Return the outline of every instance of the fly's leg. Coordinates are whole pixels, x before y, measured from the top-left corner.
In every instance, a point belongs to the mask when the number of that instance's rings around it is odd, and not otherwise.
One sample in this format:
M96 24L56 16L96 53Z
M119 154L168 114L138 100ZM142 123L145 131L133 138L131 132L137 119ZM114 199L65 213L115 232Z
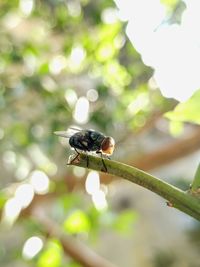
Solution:
M73 149L75 150L77 154L76 155L67 165L69 165L76 161L80 155L79 151L75 148ZM89 158L86 151L84 151L86 154L86 166L88 169L89 165Z
M103 155L101 151L96 151L96 153L101 155L102 162L105 172L107 172L107 168L103 158Z
M68 165L69 165L75 161L76 161L76 158L77 160L80 154L76 148L74 148L77 154L69 163Z
M79 142L80 144L81 147L82 145L82 149L86 154L86 166L88 169L89 165L89 158L87 152L88 151L87 147L83 142ZM75 150L76 150L76 149L75 148ZM79 154L80 154L80 153L79 152Z
M103 158L103 154L101 153L100 152L102 161L105 171L106 172L107 172L107 168Z
M88 165L86 165L88 169L89 165L89 158L87 152L85 150L86 156L86 163Z

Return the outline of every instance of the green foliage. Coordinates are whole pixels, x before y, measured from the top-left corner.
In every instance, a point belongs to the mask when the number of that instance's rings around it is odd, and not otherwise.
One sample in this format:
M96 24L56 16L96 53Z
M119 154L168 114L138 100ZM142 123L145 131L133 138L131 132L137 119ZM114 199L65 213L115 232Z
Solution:
M189 100L183 103L178 104L174 110L173 111L167 112L165 116L169 119L173 121L180 122L189 122L197 124L200 124L199 104L200 102L200 91L197 91Z
M84 212L80 210L77 210L68 216L68 217L64 222L64 226L63 224L65 231L66 231L71 234L86 233L88 233L89 232L91 227L90 222L87 216Z
M176 7L177 3L181 1L179 0L161 0L161 3L165 5L172 10Z
M179 136L183 131L183 123L179 121L170 121L169 128L171 135L173 135L175 137Z
M57 267L61 266L62 260L62 248L58 241L56 240L49 240L46 246L46 247L41 253L38 259L37 266L40 267L47 267L45 266L53 267Z
M0 192L0 208L1 210L6 202L7 198L7 197L5 192L1 191Z
M135 223L138 217L137 213L132 210L127 210L118 215L114 224L114 229L115 229L120 233L125 234L129 234L133 231L134 227L134 223Z

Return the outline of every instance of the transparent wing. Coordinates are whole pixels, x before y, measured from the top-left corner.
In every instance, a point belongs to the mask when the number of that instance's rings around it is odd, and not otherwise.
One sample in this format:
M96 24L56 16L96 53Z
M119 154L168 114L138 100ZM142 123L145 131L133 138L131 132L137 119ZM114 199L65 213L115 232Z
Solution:
M78 127L74 126L70 127L69 126L69 130L72 130L76 132L81 131L82 131L82 129Z
M54 134L58 136L66 138L70 138L71 137L71 133L70 135L67 131L55 131Z
M82 131L83 130L75 126L71 126L73 127L70 127L66 130L68 131L55 131L54 134L58 136L66 138L70 138L73 134L77 132Z

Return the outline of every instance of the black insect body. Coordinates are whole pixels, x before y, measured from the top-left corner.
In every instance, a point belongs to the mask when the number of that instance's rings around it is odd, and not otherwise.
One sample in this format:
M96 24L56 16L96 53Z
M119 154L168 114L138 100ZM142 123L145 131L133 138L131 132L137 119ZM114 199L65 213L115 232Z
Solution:
M104 168L107 172L107 169L105 163L103 159L103 154L107 156L111 156L114 150L115 142L113 138L111 137L104 136L103 134L93 130L80 130L72 135L70 138L67 136L66 132L55 132L55 134L64 137L68 137L70 146L74 148L77 153L77 155L72 161L76 160L80 153L77 151L79 150L87 152L94 151L100 154L102 158L102 162L104 166ZM89 164L87 157L87 168Z

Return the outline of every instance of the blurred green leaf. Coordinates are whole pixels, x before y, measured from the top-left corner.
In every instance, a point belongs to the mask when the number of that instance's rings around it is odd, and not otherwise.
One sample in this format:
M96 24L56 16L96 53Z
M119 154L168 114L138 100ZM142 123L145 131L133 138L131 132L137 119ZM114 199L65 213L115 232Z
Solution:
M169 126L170 132L172 136L176 137L180 135L181 135L182 131L183 133L184 127L182 126L184 126L182 122L178 121L170 121Z
M176 6L179 1L180 3L180 0L160 0L161 3L165 5L169 8L172 9Z
M71 193L68 193L59 198L60 205L62 205L65 210L65 212L68 210L72 209L75 206L79 206L81 202L81 199L79 195ZM62 183L61 186L63 186Z
M136 221L138 217L138 214L132 210L128 210L121 212L113 224L114 229L118 231L120 233L124 234L128 234L133 231L133 226Z
M173 121L185 122L189 122L193 123L200 124L200 115L199 111L200 95L200 90L196 92L188 101L178 104L173 111L167 112L165 115L165 117Z
M23 123L18 122L13 125L12 126L10 134L12 134L13 138L13 141L17 144L15 145L23 146L27 145L29 142L28 135L28 131L27 126Z
M103 74L104 76L105 81L117 94L121 94L123 91L124 87L128 85L131 81L131 78L129 74L126 69L121 65L120 65L118 61L114 60L113 60L111 61L110 61L105 65Z
M98 61L103 62L104 62L110 59L115 55L116 51L116 49L112 43L108 42L106 42L99 46L99 47L96 52L96 57Z
M120 29L120 23L115 23L117 24L107 25L102 25L99 30L99 38L97 46L97 48L95 51L96 55L96 59L100 62L105 62L112 59L116 54L118 50L116 46L114 41Z
M91 226L90 221L88 217L84 212L80 210L75 210L77 211L72 212L64 222L63 226L64 226L65 231L72 234L84 233L88 233L90 230Z
M48 241L47 247L42 251L38 259L37 266L40 267L59 267L61 266L62 258L62 248L60 244L56 239Z
M0 209L2 209L8 198L6 195L6 193L2 191L0 191Z

